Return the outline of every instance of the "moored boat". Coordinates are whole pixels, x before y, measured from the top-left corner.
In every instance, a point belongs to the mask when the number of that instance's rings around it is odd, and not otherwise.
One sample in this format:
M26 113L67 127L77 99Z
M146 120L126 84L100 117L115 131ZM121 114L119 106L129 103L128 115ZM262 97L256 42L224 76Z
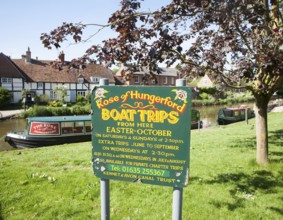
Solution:
M5 141L15 148L34 148L47 146L58 145L68 143L73 143L91 141L92 127L91 115L85 116L64 116L42 117L31 117L27 118L27 125L26 130L22 131L16 131L8 132L5 138ZM191 129L202 128L202 123L200 120L200 115L199 111L193 109L191 116Z
M219 109L217 117L217 121L219 125L225 125L233 123L242 121L255 117L253 110L251 110L248 106L242 105L237 107L223 108Z
M7 133L5 140L7 142L12 146L18 148L33 148L47 146L58 145L66 143L73 143L80 142L91 141L91 115L85 116L64 116L42 117L33 117L27 118L27 125L26 130L22 131L15 131Z

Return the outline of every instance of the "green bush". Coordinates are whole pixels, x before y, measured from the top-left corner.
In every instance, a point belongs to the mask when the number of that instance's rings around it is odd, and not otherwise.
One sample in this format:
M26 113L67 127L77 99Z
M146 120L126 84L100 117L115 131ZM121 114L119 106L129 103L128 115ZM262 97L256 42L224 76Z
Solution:
M88 104L84 106L85 112L86 114L90 114L92 110L91 105L92 104Z
M36 105L32 108L30 108L22 114L22 116L23 118L39 116L57 116L76 115L85 115L90 114L91 110L91 106L89 103L88 105L80 106L81 105L76 105L72 108L68 107L60 107L40 106Z
M85 103L86 100L84 96L78 95L76 98L76 103L80 104L78 103L82 104L80 103Z
M86 98L87 103L91 103L91 93L88 92L86 95L85 100Z
M44 94L41 94L39 97L39 101L41 105L48 105L49 101L49 99L48 95Z
M208 94L203 92L199 94L199 97L203 100L208 100L211 96Z
M55 89L56 97L57 95L57 100L61 103L65 103L65 98L67 95L67 89L63 86L57 86Z
M199 93L206 93L212 95L214 95L217 91L216 87L202 87L197 89L201 92Z
M58 101L57 100L53 100L49 102L49 106L54 107L58 107Z
M59 107L57 108L50 108L51 112L52 110L52 115L57 116L73 115L72 114L72 112L70 108L64 107Z
M83 106L75 105L72 109L73 114L76 115L82 115L89 114L91 110L90 105Z
M34 107L27 110L24 115L26 116L24 117L29 117L44 116L51 116L53 115L51 110L48 108L43 106L39 106L35 105Z
M41 104L40 103L40 98L38 96L34 96L34 103L37 105Z
M2 87L0 87L0 107L3 107L7 105L8 104L9 104L11 96L12 95L10 95L8 90Z

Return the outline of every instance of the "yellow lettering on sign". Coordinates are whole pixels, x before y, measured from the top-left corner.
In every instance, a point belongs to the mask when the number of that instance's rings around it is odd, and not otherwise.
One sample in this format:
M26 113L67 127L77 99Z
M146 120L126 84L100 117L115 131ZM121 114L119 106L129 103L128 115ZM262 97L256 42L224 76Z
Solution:
M109 110L105 108L102 108L101 115L102 120L107 120L112 119L116 121L124 121L122 120L129 121L134 121L135 117L135 115L139 114L140 121L143 123L145 122L150 123L163 123L166 121L171 124L176 124L179 120L179 113L176 111L172 111L168 113L166 111L162 110L141 110L127 109L123 109L120 111L116 109L113 109Z
M122 109L120 113L117 109L115 109L109 110L105 108L103 108L101 113L102 115L102 120L109 120L110 118L116 121L126 120L127 121L134 121L134 117L137 112L135 111L137 110L127 109Z
M164 123L165 119L166 120L171 124L176 124L179 120L178 115L179 117L179 113L175 111L172 111L168 113L167 112L162 110L158 111L150 110L138 110L138 113L140 113L140 121L143 122L151 122Z
M118 102L119 101L119 97L117 96L113 96L115 97L111 97L108 99L100 99L96 101L97 107L100 109L106 106L115 102Z

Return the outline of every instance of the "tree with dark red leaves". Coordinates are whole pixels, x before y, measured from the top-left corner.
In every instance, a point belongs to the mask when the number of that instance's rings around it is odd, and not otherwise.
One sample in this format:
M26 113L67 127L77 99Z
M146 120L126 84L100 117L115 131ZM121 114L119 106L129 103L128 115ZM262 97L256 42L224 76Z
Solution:
M283 85L283 55L282 0L173 0L169 5L165 5L155 12L146 12L141 10L142 0L122 0L121 8L110 16L108 23L100 28L109 27L118 33L117 37L103 41L101 45L94 45L86 51L82 57L71 61L71 67L81 67L87 62L123 63L130 67L138 68L146 65L151 72L158 72L158 63L165 63L169 66L178 63L184 73L189 77L202 76L206 74L213 78L217 82L233 88L243 88L250 91L255 99L257 150L257 163L262 164L268 164L268 158L267 106L272 95ZM53 46L57 48L63 43L67 36L72 36L75 42L81 42L82 34L87 25L80 24L65 23L48 34L42 34L41 40L45 47L49 48Z

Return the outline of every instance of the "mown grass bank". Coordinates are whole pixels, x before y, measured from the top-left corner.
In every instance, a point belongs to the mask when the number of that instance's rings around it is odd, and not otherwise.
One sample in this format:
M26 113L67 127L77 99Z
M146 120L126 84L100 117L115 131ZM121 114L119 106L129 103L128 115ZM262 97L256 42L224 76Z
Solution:
M250 120L248 125L243 122L231 125L201 130L193 130L191 137L191 171L189 184L184 188L183 197L183 220L222 219L283 219L283 113L269 113L269 152L270 164L265 167L257 166L255 160L255 135L254 120ZM0 219L6 220L15 219L100 219L100 180L93 175L91 163L91 143L81 143L34 149L29 149L4 152L0 152ZM134 183L114 181L110 182L111 208L111 220L136 220L171 219L172 205L172 188Z

